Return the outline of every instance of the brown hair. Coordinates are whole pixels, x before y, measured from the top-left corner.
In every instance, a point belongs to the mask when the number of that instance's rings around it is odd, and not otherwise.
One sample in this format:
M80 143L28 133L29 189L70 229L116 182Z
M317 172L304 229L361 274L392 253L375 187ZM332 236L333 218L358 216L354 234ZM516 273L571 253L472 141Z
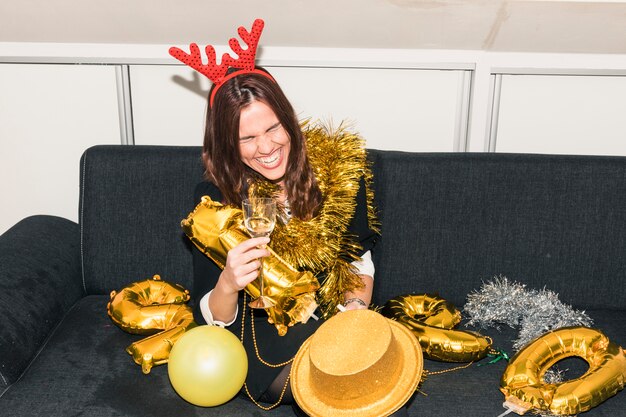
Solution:
M212 106L208 106L202 158L206 169L205 174L207 179L215 184L222 193L225 203L239 206L245 196L249 179L259 178L259 174L242 162L239 147L239 127L241 110L256 100L262 102L270 107L287 133L290 139L290 150L284 180L284 186L293 216L302 219L310 219L316 215L321 204L322 196L313 172L308 160L305 139L296 115L292 106L277 83L264 75L251 73L244 73L234 77L218 88ZM214 85L209 93L209 98L215 87ZM266 72L263 68L256 68Z

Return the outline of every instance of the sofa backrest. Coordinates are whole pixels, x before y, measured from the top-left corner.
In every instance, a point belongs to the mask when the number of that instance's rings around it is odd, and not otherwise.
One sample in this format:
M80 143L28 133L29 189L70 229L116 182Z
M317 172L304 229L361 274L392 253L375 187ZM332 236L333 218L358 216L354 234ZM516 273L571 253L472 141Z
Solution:
M374 166L375 188L382 225L382 236L374 254L376 271L375 300L380 303L406 292L437 293L460 307L465 303L467 294L480 288L483 282L500 275L525 284L530 289L547 289L558 293L561 301L579 309L606 308L623 309L626 304L626 157L564 156L460 153L450 154L415 154L386 151L370 151L370 157Z
M502 275L536 289L546 288L558 292L561 300L579 309L604 308L624 308L626 297L626 157L608 157L486 154L463 153L449 154L426 154L371 150L368 155L373 164L376 198L382 222L382 236L374 250L376 272L375 301L380 304L397 295L415 292L437 293L460 307L468 294L495 276ZM180 222L193 208L193 189L202 178L200 147L106 146L88 148L81 161L80 218L84 285L88 294L104 294L158 274L165 280L192 288L191 246L180 227Z
M81 174L79 220L81 231L81 238L84 286L88 294L108 294L113 290L117 291L133 282L145 280L158 273L164 280L174 283L180 283L191 291L192 273L190 245L180 226L180 222L193 208L193 193L195 185L202 180L201 147L192 147L100 145L88 149L81 158Z

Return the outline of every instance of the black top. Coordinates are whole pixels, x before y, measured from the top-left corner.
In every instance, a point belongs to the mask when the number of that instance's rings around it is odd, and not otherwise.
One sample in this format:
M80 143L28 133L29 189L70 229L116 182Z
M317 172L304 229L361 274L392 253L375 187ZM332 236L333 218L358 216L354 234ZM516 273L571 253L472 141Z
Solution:
M299 323L289 328L286 336L279 336L275 327L267 322L267 315L264 310L256 309L254 313L256 338L260 356L264 360L272 364L282 363L292 358L302 344L321 324L322 320L316 321L311 319L305 324ZM263 364L258 360L254 348L251 330L251 308L246 308L244 344L248 357L248 373L246 381L250 393L256 400L260 397L278 375L282 368L272 368ZM194 246L193 252L194 280L192 295L192 299L196 301L194 308L194 317L197 324L206 324L199 307L199 300L206 294L215 287L221 272L220 268L208 257ZM357 202L354 216L349 225L348 232L356 236L362 247L361 255L374 246L377 236L368 226L366 192L363 179L361 179L359 190L356 197ZM194 199L197 205L203 195L208 195L213 201L222 201L222 194L216 186L208 182L204 182L197 185L195 192ZM235 322L226 328L239 338L241 334L241 324L243 308L243 291L240 291L238 306L239 312Z

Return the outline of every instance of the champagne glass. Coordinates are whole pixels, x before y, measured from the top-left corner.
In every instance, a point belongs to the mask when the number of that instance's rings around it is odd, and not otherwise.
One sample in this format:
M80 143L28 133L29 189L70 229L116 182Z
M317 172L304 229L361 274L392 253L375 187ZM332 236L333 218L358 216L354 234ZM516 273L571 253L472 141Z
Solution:
M242 205L243 211L244 223L246 228L253 237L269 237L274 228L276 220L276 201L272 198L250 198L243 201ZM264 296L263 263L263 258L261 258L261 267L259 271L259 280L260 294L258 298L250 302L249 305L252 308L268 308L275 305L269 297Z

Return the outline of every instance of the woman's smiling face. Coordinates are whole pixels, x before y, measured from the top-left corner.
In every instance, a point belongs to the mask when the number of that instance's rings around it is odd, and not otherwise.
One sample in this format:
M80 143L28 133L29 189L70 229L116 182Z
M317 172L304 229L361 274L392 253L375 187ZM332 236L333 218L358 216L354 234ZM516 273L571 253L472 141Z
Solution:
M285 174L290 150L290 139L287 133L270 107L261 101L254 101L242 109L240 113L239 134L239 142L241 159L248 166L269 180L274 181L281 180Z

